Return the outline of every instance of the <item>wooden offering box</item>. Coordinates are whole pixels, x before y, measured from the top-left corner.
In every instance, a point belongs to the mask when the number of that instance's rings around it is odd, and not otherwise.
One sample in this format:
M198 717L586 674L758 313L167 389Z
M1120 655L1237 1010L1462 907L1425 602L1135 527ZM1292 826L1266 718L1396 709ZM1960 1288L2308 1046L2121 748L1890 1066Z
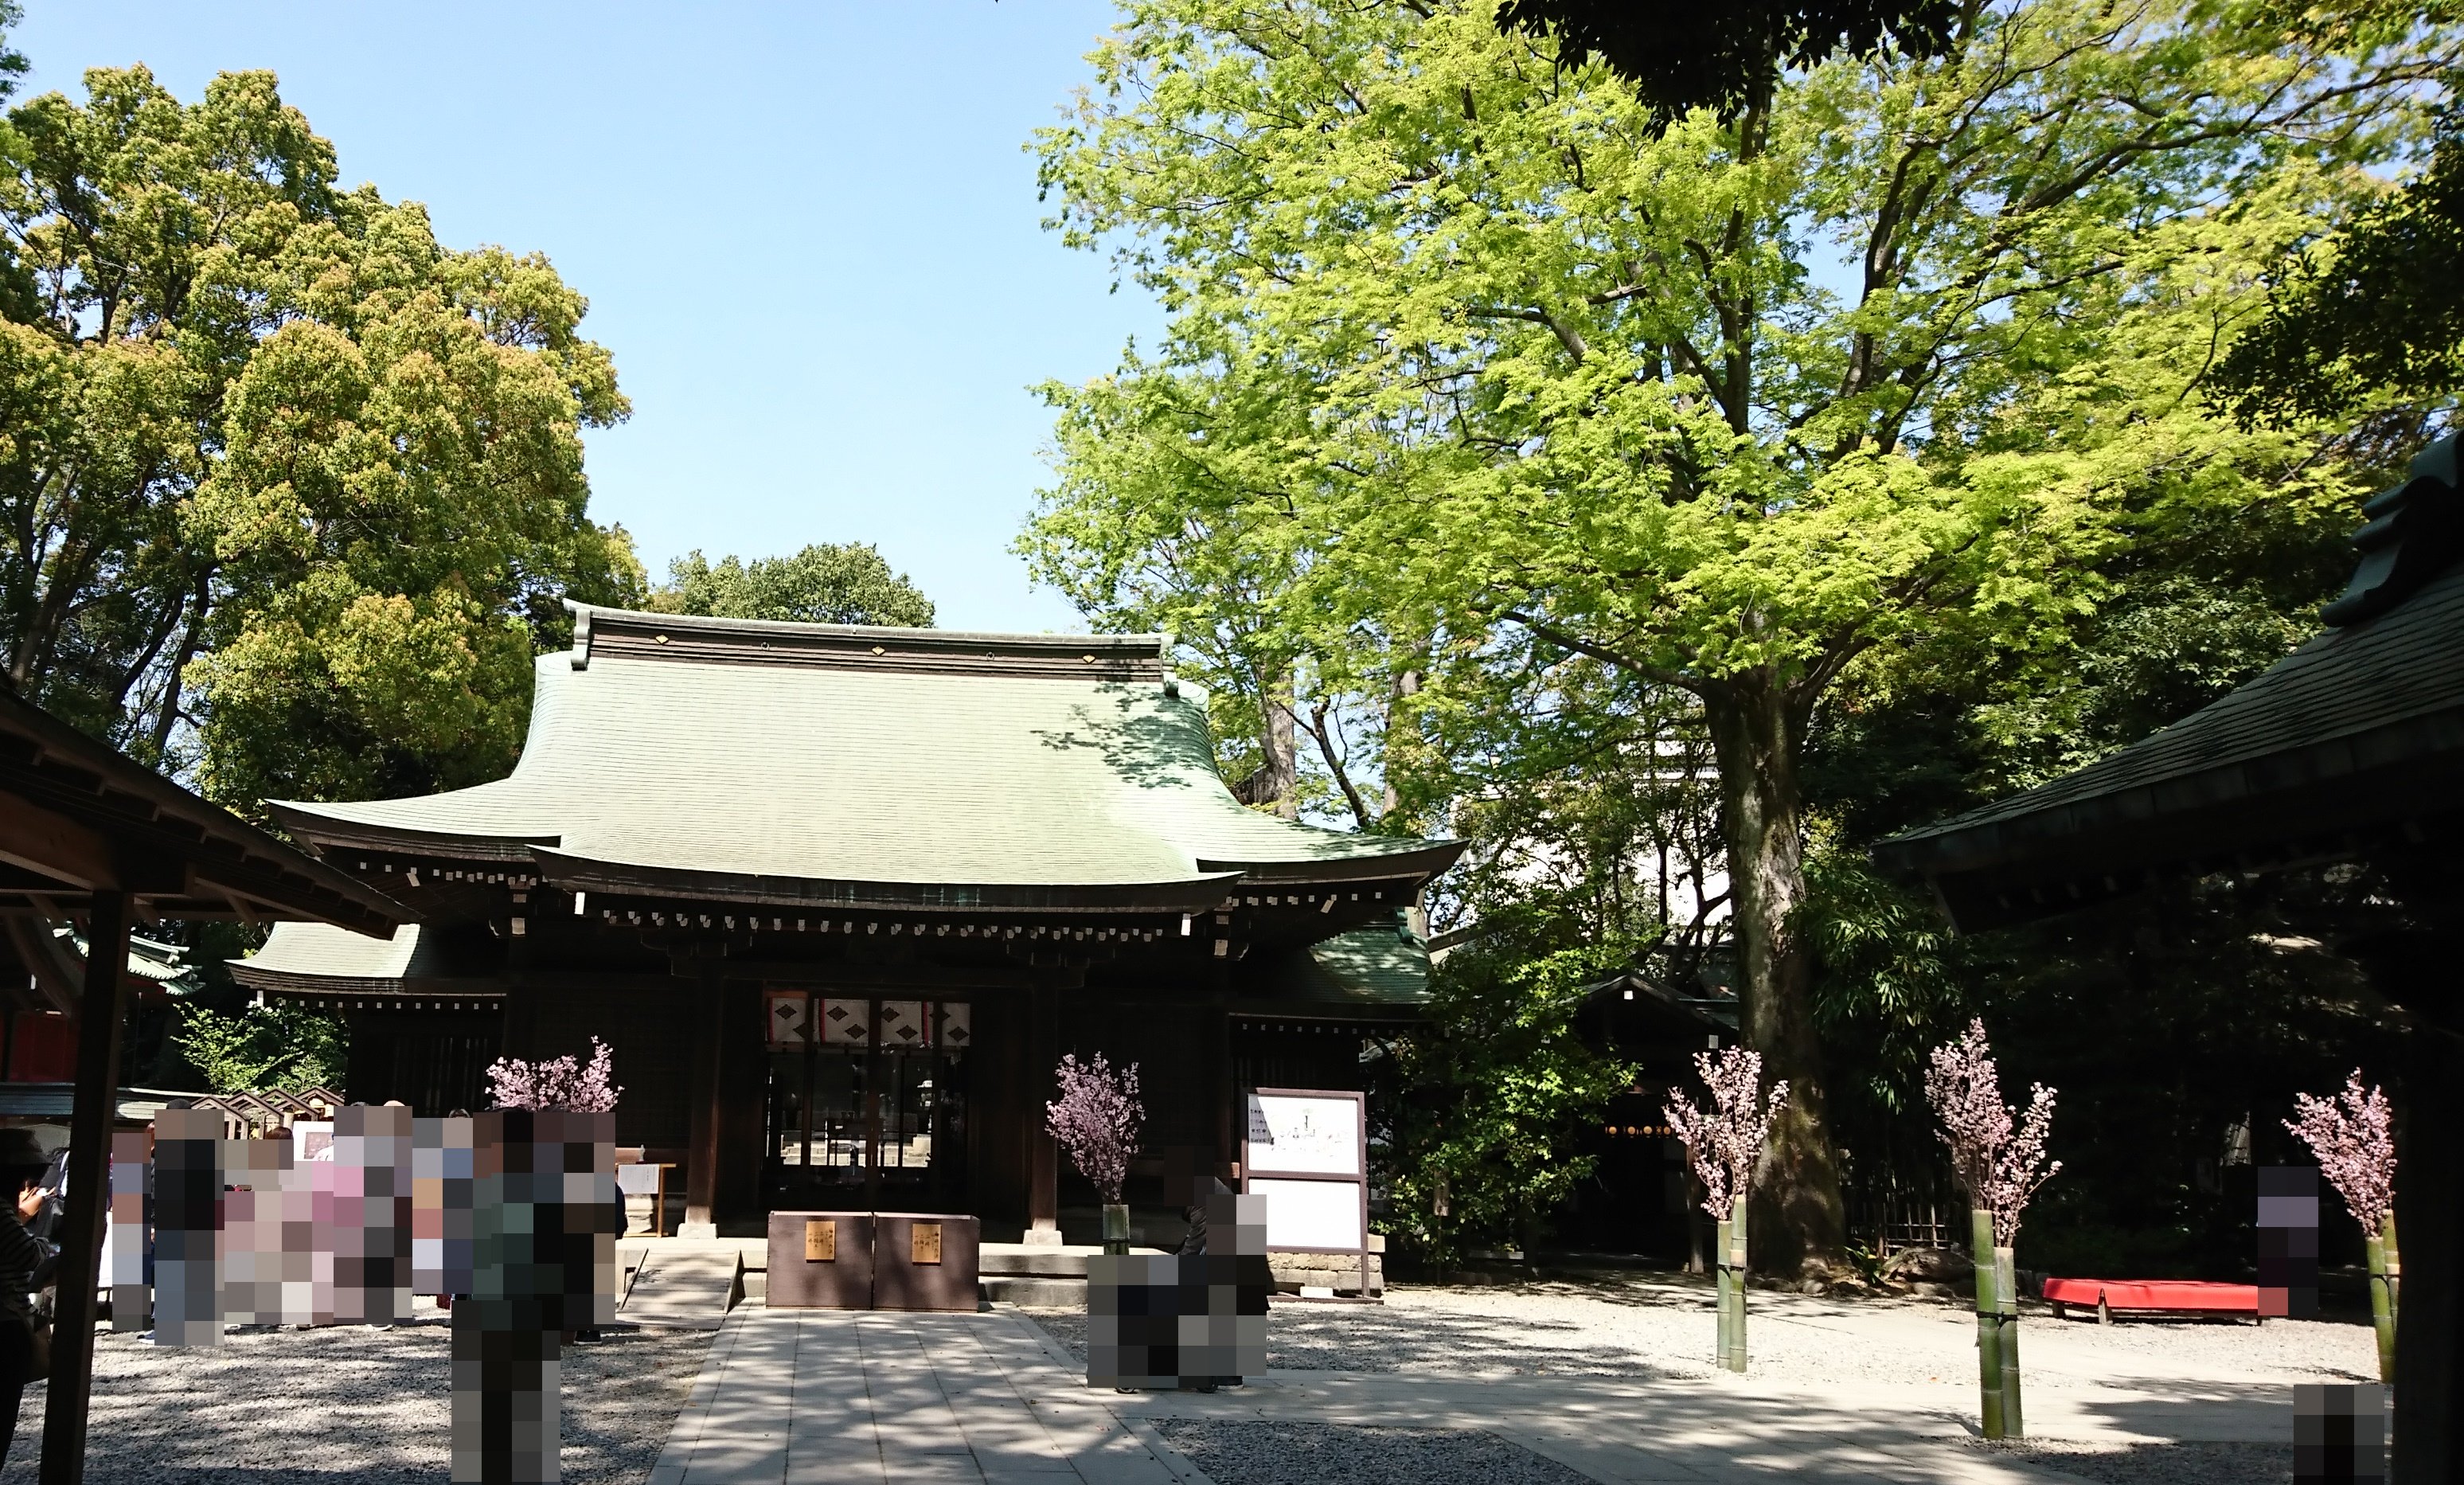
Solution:
M979 1234L978 1218L965 1215L884 1213L874 1213L874 1274L872 1303L875 1309L975 1312L979 1307Z
M874 1285L874 1216L868 1212L829 1211L773 1211L768 1218L768 1307L780 1308L867 1309L872 1307Z

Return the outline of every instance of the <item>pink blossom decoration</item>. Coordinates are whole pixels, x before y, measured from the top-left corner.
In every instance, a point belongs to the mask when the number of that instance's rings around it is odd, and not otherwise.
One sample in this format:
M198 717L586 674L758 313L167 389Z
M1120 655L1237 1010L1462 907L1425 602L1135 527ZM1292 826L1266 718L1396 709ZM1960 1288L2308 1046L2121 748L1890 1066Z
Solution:
M612 1051L594 1035L590 1061L583 1066L571 1054L534 1063L517 1058L499 1058L487 1068L494 1105L499 1108L532 1110L555 1109L583 1112L603 1112L614 1109L622 1088L612 1084Z
M1144 1113L1140 1100L1136 1063L1115 1070L1099 1052L1089 1063L1080 1064L1072 1054L1065 1054L1055 1071L1061 1097L1047 1104L1047 1133L1067 1152L1076 1168L1099 1188L1108 1204L1118 1204L1129 1163L1135 1152Z
M2023 1117L2002 1101L1996 1068L1981 1019L1975 1019L1960 1040L1933 1049L1925 1088L1942 1121L1941 1138L1950 1149L1954 1173L1974 1206L1991 1212L1996 1247L2013 1244L2021 1213L2034 1192L2061 1169L2061 1162L2044 1163L2056 1091L2041 1084L2032 1084L2032 1101Z
M2361 1070L2356 1068L2343 1092L2332 1100L2299 1093L2295 1099L2299 1119L2285 1121L2287 1128L2310 1145L2324 1174L2366 1233L2377 1234L2383 1230L2391 1205L2396 1164L2389 1102L2380 1087L2363 1088Z
M1789 1086L1785 1078L1772 1085L1768 1099L1756 1104L1763 1062L1759 1053L1737 1046L1723 1050L1716 1063L1707 1053L1695 1053L1696 1069L1712 1093L1713 1108L1706 1113L1689 1099L1666 1101L1662 1114L1683 1143L1706 1192L1704 1208L1719 1221L1730 1218L1734 1198L1747 1193L1769 1134L1770 1125L1787 1100Z

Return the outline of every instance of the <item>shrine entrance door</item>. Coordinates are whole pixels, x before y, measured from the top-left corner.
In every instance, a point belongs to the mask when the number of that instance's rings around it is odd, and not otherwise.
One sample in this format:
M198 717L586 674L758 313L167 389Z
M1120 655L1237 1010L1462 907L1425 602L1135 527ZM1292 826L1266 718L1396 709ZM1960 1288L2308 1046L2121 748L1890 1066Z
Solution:
M949 1210L964 1197L968 1072L972 1040L971 1007L963 1002L863 998L822 989L773 987L767 991L768 1084L764 1181L765 1204L772 1209Z

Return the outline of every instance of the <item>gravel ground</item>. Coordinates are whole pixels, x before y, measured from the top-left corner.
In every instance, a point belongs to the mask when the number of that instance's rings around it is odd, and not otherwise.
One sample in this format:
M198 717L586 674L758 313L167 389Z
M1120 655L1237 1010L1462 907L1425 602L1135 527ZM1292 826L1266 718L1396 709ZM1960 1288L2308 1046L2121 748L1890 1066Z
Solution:
M233 1485L362 1481L374 1485L440 1485L450 1474L450 1333L443 1316L423 1299L413 1323L389 1329L349 1326L228 1333L221 1348L160 1348L131 1336L104 1333L97 1339L95 1393L85 1479L99 1485ZM562 1478L577 1485L645 1481L700 1369L710 1331L607 1330L603 1341L565 1347L561 1358ZM40 1383L26 1389L18 1434L0 1477L8 1485L33 1481L46 1388Z
M2009 1453L2099 1485L2293 1485L2296 1458L2291 1445L2243 1443L2180 1442L2119 1447L2048 1441L2031 1441L2018 1445L1974 1443L1975 1448Z
M1426 1430L1299 1422L1158 1420L1154 1426L1171 1445L1220 1485L1589 1485L1585 1476L1484 1430Z
M1668 1378L1714 1376L1710 1353L1715 1334L1710 1288L1671 1275L1492 1286L1390 1288L1384 1306L1274 1305L1267 1325L1270 1368L1463 1375L1468 1373ZM2084 1385L2125 1378L2247 1382L2374 1382L2374 1341L2366 1325L2278 1319L2261 1326L2212 1322L2056 1320L2036 1308L2025 1323L2023 1351L2030 1386ZM1916 1299L1840 1299L1755 1292L1749 1316L1750 1375L1787 1383L1868 1382L1903 1385L1941 1380L1971 1363L1973 1316L1955 1302ZM1032 1310L1036 1321L1083 1359L1086 1320L1075 1311Z

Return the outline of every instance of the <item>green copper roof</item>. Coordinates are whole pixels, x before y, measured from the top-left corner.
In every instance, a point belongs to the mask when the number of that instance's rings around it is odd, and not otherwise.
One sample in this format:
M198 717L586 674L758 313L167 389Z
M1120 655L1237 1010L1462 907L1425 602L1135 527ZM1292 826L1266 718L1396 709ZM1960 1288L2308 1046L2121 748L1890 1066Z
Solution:
M1309 999L1367 1006L1417 1007L1427 1003L1430 963L1426 943L1393 925L1359 928L1320 942L1307 950L1314 973L1303 976L1304 995Z
M414 923L397 928L389 940L366 936L322 924L277 924L265 944L246 958L230 962L236 970L250 971L239 976L244 984L260 985L253 975L267 972L327 979L397 981L411 973L421 938L421 925Z
M1159 636L1018 636L716 620L580 608L576 650L539 658L530 736L516 770L505 780L438 795L376 803L277 805L294 832L330 847L357 843L528 858L534 846L551 862L847 883L1069 887L1193 882L1233 872L1268 879L1427 875L1452 860L1454 844L1346 834L1289 822L1241 806L1216 771L1202 692L1165 675Z

